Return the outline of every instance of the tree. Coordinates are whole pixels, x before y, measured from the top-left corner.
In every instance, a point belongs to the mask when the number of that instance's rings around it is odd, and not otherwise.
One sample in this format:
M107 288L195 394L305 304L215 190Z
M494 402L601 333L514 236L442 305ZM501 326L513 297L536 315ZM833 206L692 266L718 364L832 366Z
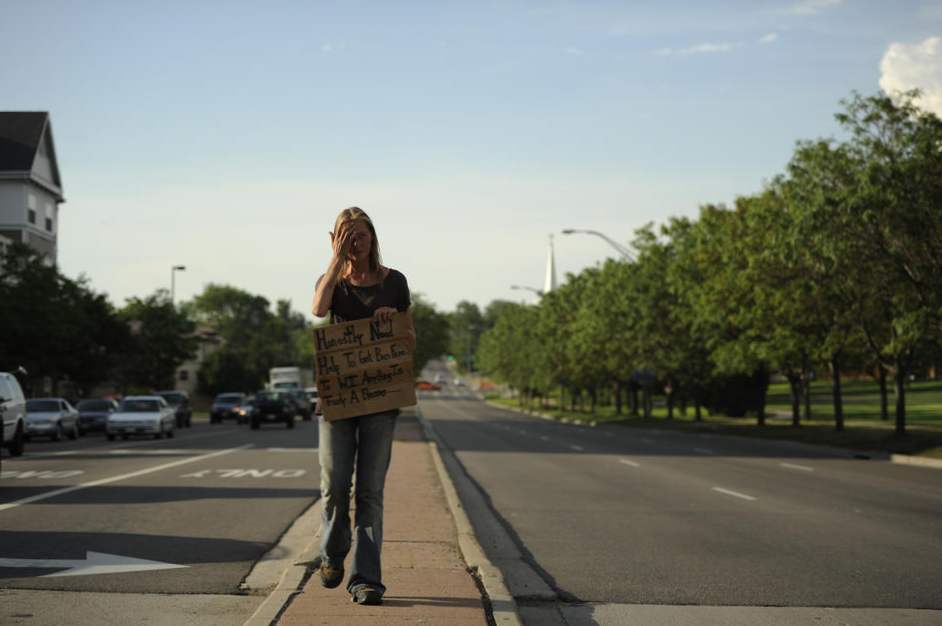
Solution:
M416 346L413 358L413 370L416 376L422 371L429 360L442 356L446 353L449 343L449 323L447 315L440 312L419 293L412 293L412 304L410 309L416 334Z
M156 389L171 388L174 383L174 373L177 367L195 354L197 343L193 335L195 325L185 312L177 308L171 303L168 290L161 289L144 298L131 297L119 313L119 317L131 328L131 339L130 348L124 359L119 378L124 391L131 387L141 389Z
M468 301L461 301L456 306L456 310L448 314L449 330L449 345L448 350L450 354L455 355L458 366L463 371L470 371L473 367L473 355L475 354L480 336L484 329L484 319L477 305Z

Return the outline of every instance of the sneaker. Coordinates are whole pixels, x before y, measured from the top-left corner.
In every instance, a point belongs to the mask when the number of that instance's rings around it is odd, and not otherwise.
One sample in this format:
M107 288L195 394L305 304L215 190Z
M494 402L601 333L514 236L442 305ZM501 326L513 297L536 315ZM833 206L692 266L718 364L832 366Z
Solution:
M319 556L307 563L307 568L317 574L320 578L322 586L328 588L336 588L341 583L344 576L344 571L342 567L337 567L326 564L320 555Z
M381 590L367 585L363 585L355 589L352 594L352 602L363 605L381 605L382 603L383 594Z

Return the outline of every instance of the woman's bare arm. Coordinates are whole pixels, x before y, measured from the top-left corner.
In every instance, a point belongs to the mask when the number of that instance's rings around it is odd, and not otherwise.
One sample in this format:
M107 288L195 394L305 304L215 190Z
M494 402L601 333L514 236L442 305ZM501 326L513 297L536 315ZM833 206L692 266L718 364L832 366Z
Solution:
M326 273L320 277L316 284L312 308L313 316L321 318L326 317L330 309L333 293L337 283L341 279L351 242L351 229L342 227L341 233L330 233L333 254Z

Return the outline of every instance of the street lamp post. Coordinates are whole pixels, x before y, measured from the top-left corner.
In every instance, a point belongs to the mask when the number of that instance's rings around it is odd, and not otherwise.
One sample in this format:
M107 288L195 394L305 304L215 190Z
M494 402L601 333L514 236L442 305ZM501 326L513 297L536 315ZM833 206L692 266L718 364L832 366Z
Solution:
M622 257L627 261L634 262L635 259L631 252L624 246L609 237L598 231L587 229L565 229L561 232L566 235L575 234L590 234L601 238L617 250Z
M523 290L530 291L534 293L539 297L543 297L543 291L532 287L516 285L511 285L511 290Z
M171 275L171 304L173 305L175 302L175 273L178 271L185 271L187 266L181 265L172 266Z

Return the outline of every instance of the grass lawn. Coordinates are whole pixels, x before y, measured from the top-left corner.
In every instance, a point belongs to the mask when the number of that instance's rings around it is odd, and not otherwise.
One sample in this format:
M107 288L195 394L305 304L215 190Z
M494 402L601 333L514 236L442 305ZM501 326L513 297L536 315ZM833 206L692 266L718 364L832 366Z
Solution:
M598 406L596 412L559 410L555 399L551 399L549 408L540 410L534 402L534 409L557 418L580 421L615 422L625 426L648 426L797 441L835 446L858 450L911 454L942 459L942 382L913 382L907 391L907 434L899 438L894 433L895 395L889 394L889 421L880 420L879 387L866 381L851 381L843 385L845 430L839 433L834 430L830 383L823 380L812 385L812 420L803 420L799 428L791 427L791 403L787 384L772 384L769 389L766 427L757 427L754 417L736 418L710 414L704 409L702 422L694 422L692 407L684 417L675 406L674 420L667 420L663 398L656 399L652 420L615 414L613 406ZM507 406L520 407L516 399L489 397L493 401Z

